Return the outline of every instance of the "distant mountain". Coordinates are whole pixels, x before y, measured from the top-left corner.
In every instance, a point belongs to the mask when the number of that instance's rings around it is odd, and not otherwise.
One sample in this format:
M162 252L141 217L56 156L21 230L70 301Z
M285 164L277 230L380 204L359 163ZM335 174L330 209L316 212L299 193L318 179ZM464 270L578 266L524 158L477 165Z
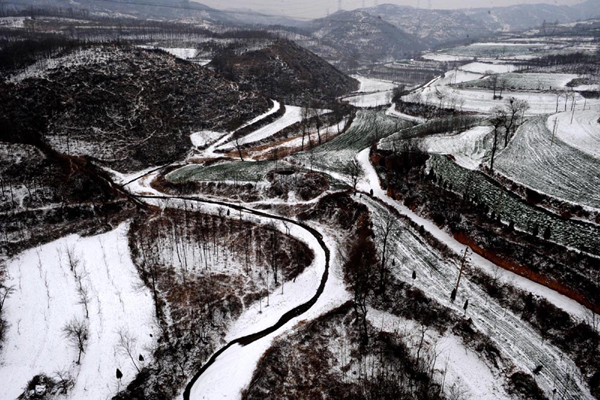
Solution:
M249 9L241 8L237 8L233 9L229 9L224 11L230 19L234 19L241 24L248 25L278 25L294 27L302 25L302 22L285 16L275 15L257 12Z
M548 4L525 4L506 7L484 8L449 10L431 10L388 4L362 9L364 11L392 24L396 27L431 45L489 35L499 32L518 31L542 25L544 21L548 23L561 22L573 22L579 19L586 19L594 17L600 14L600 0L589 0L573 6L559 6Z
M322 44L330 46L340 51L346 60L345 64L350 64L362 61L382 61L403 58L413 52L422 50L426 47L421 40L397 27L380 16L375 16L365 11L356 10L354 11L341 11L324 18L312 21L303 27L312 33Z
M256 91L271 98L281 99L287 104L293 104L300 105L304 102L313 99L328 102L351 91L358 89L358 82L344 74L317 55L289 40L281 39L262 49L239 54L239 51L231 52L226 51L216 57L209 66L221 73L227 78L239 83L241 90Z
M238 23L237 19L224 12L194 1L183 0L60 0L14 0L4 7L8 9L43 8L55 8L81 10L88 10L91 15L104 15L112 17L124 17L146 19L171 20L192 20L198 22L227 23Z

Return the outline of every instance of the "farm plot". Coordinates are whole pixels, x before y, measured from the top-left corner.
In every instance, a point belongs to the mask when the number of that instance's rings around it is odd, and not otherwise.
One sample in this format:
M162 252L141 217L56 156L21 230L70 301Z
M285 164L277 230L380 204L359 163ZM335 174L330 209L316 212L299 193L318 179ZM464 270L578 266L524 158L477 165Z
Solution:
M195 165L189 165L176 170L167 175L166 179L172 182L178 183L188 181L215 181L258 182L264 180L268 172L277 168L282 169L291 167L290 164L284 161L269 161L247 162L236 161L238 162L229 162L206 167Z
M597 159L600 159L600 124L598 121L599 114L597 111L588 110L584 111L578 111L573 114L570 112L559 113L549 117L546 126L552 132L556 123L556 137L565 143Z
M482 74L486 74L490 73L499 74L511 72L518 70L519 66L511 64L499 64L493 63L473 62L460 67L460 70L467 72Z
M505 190L479 171L471 171L460 166L445 156L433 155L428 162L428 166L432 169L436 176L452 185L453 191L457 193L469 193L473 196L477 196L480 202L490 210L494 211L504 222L513 221L516 228L525 231L531 232L533 226L538 226L541 232L547 227L551 227L551 240L562 245L600 255L600 230L596 225L565 219L555 214L543 211L533 206L511 194L507 194Z
M511 90L562 90L566 88L567 84L578 77L578 75L572 74L558 74L536 73L509 73L507 74L501 74L498 78L499 85ZM461 87L474 88L490 88L492 84L488 76L484 79L471 81L462 83Z
M5 301L6 316L10 324L4 351L0 356L0 399L15 399L22 393L28 381L40 373L56 379L58 371L64 377L73 377L74 386L69 392L69 399L106 399L117 393L119 385L129 384L144 363L137 358L141 353L148 362L152 356L147 349L153 345L154 322L154 307L149 291L145 289L131 260L127 240L128 223L108 233L86 238L72 235L25 252L8 263L8 285L14 287L15 293ZM81 321L88 327L88 340L78 366L78 350L70 345L63 332L66 324L74 319ZM134 359L130 359L120 344L120 333L130 338L130 346ZM124 374L120 382L115 377L116 367Z
M244 145L260 141L274 135L284 129L302 120L302 108L295 106L286 106L286 110L284 115L273 122L239 139L239 145ZM232 151L235 147L235 143L230 142L217 148L217 150L226 151ZM318 113L323 114L326 110L319 110Z
M352 75L351 77L359 81L360 85L358 92L361 93L367 93L385 91L392 90L395 86L394 82L383 80L370 78L359 75Z
M384 91L366 94L357 95L344 98L345 101L356 107L363 108L368 108L391 104L393 94L391 89Z
M403 129L412 126L412 123L388 116L383 112L379 112L363 110L359 111L351 127L342 135L321 146L317 147L310 151L303 152L287 158L290 162L317 169L331 171L338 173L343 173L347 164L352 161L361 150L368 147L379 140Z
M430 86L416 93L402 97L406 101L413 101L417 100L426 104L442 105L455 104L459 105L463 111L468 111L484 113L489 113L494 107L503 105L503 101L499 100L493 101L493 90L471 89L462 89L445 86ZM556 109L557 95L552 93L522 92L512 92L508 95L505 91L504 95L506 99L509 95L519 100L524 100L528 102L531 107L525 115L537 115L554 113ZM580 94L575 94L575 102L580 109L584 103L584 99ZM587 99L587 106L594 107L600 104L600 100L594 99Z
M518 43L492 42L486 43L476 43L466 46L457 47L446 50L444 54L461 58L487 58L491 59L502 58L512 58L537 57L559 51L565 46L549 46L548 43Z
M546 126L547 118L539 117L524 124L518 131L508 147L499 154L495 162L497 171L526 186L554 197L600 210L600 164L597 159L590 155L580 151L559 140L553 140L551 131Z
M478 126L461 133L453 135L437 135L424 138L420 144L421 148L431 154L446 154L450 155L455 159L456 163L465 168L474 170L479 167L490 151L492 138L490 134L493 128L487 126Z

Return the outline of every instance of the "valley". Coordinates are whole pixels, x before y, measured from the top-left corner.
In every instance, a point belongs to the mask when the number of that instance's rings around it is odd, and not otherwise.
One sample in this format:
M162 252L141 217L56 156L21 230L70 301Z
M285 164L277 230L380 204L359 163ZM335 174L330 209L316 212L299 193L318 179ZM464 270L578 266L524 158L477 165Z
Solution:
M296 24L283 17L271 26L264 14L240 11L227 13L196 3L185 12L177 6L157 16L153 5L79 3L68 19L60 9L0 18L0 398L5 399L365 399L600 399L600 77L600 45L597 20L576 23L594 1L573 6L529 5L501 8L485 9L429 10L381 4ZM537 20L542 8L569 21L552 25ZM536 21L529 25L513 16L516 11Z

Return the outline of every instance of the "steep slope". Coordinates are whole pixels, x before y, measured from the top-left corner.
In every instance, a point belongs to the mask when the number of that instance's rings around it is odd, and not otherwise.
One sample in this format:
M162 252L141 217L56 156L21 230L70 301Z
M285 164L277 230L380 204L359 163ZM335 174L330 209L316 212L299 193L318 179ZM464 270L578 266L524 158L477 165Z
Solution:
M237 55L232 52L224 52L215 58L209 65L226 77L239 83L242 89L260 92L269 97L281 99L287 104L299 105L313 99L322 102L328 102L340 96L358 88L358 82L344 74L328 63L313 53L288 40L279 40L265 48Z
M9 79L10 83L0 84L0 93L10 93L10 96L1 96L0 126L6 141L31 143L44 142L58 152L72 156L87 156L112 168L122 171L137 170L174 161L183 156L191 146L189 135L195 131L232 129L269 109L270 101L256 94L241 92L237 85L218 76L204 67L180 60L164 52L124 47L101 46L76 51L52 60L42 67L34 66Z
M306 28L312 32L315 37L325 44L341 50L347 61L357 63L361 61L380 61L404 58L412 52L425 49L420 40L398 28L379 16L375 16L365 11L356 10L354 11L340 11L328 17L312 21Z

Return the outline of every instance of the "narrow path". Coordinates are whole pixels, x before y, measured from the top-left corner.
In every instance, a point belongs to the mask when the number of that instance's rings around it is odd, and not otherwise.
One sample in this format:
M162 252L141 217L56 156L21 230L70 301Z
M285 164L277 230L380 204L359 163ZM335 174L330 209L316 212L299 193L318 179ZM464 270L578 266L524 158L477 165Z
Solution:
M373 196L409 218L416 223L422 226L438 240L445 244L456 253L460 254L468 247L462 244L449 234L438 227L430 221L419 216L405 206L389 197L380 185L379 178L369 159L370 149L368 148L358 154L357 159L366 176L359 184L359 189L365 192L373 191ZM470 257L473 263L486 272L491 274L498 273L505 279L517 287L542 297L580 320L585 320L589 315L589 310L579 303L561 294L556 291L499 267L490 261L476 253L471 253Z

